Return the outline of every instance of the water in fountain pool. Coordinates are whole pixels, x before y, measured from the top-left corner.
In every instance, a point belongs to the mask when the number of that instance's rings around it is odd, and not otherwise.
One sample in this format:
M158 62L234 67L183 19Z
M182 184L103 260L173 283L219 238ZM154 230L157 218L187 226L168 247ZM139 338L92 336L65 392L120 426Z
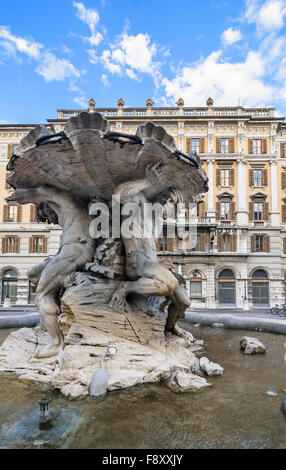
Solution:
M266 355L245 356L240 349L239 340L245 335L244 331L206 328L196 328L184 322L184 327L189 329L196 338L205 340L206 347L203 354L224 367L225 371L224 376L208 379L214 386L197 393L174 394L164 385L146 385L109 393L101 398L89 398L78 401L70 401L57 392L49 392L51 413L54 418L53 427L47 431L38 431L38 401L44 392L38 388L9 377L0 377L0 448L100 448L109 449L132 448L163 448L167 449L198 448L286 448L286 419L281 409L281 399L286 385L285 336L254 332L250 335L261 340L267 348ZM7 331L0 330L0 341L7 335ZM276 391L277 395L266 395L269 390Z

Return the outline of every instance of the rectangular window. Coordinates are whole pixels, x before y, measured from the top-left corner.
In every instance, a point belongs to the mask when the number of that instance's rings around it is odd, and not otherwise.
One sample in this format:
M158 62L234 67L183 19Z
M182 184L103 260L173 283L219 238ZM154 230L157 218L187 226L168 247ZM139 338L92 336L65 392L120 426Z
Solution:
M222 251L232 251L231 242L231 235L224 235L222 238Z
M253 153L256 154L261 154L262 152L262 140L260 139L254 139L253 142Z
M199 153L200 149L200 139L198 138L192 138L191 141L191 150L194 152Z
M195 280L192 280L190 283L190 296L193 297L201 297L202 293L202 283L199 279L199 281Z
M221 153L229 153L229 139L227 138L221 138Z
M261 202L257 203L254 203L254 220L262 220L263 218L263 203Z
M164 238L162 237L160 238L159 239L159 243L157 243L157 248L159 248L159 251L167 251L168 245L168 239L164 237Z
M201 236L199 235L198 234L194 240L192 240L192 251L200 251L200 242Z
M262 177L263 177L262 173L262 169L257 169L259 170L253 170L253 178L254 186L261 186L263 185L263 181Z
M43 237L39 236L35 236L34 238L33 236L33 252L36 253L42 253L43 251Z
M10 205L8 207L8 218L7 222L16 222L17 220L17 210L18 206L14 206Z
M229 169L222 169L220 173L221 181L221 186L229 186L230 184L230 173Z
M264 237L261 235L256 235L255 238L255 246L256 252L263 252L264 250L264 246L263 241Z
M221 220L230 220L230 203L228 202L222 202L221 205Z
M16 253L17 251L17 237L7 237L6 240L6 252L9 253Z

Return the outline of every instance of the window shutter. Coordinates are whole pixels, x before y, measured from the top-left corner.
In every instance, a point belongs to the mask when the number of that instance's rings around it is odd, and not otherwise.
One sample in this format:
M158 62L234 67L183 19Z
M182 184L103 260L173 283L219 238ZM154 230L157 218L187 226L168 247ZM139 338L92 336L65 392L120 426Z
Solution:
M191 140L190 138L186 138L186 153L189 153L191 150Z
M5 188L6 190L11 188L11 187L7 181L6 181L10 174L11 173L6 173Z
M286 222L286 204L283 204L282 207L282 222Z
M285 143L280 143L280 154L282 158L285 158Z
M230 220L235 220L235 202L230 202Z
M43 239L43 252L46 253L47 251L47 237L44 236ZM173 238L172 241L174 241Z
M34 240L33 237L30 237L29 240L29 252L32 253L33 253L34 244Z
M235 170L233 169L228 170L230 171L230 185L233 186L235 185Z
M20 237L16 237L15 240L16 240L15 247L15 252L18 253L20 252Z
M253 202L249 202L249 218L250 220L254 220L254 204Z
M172 238L168 238L167 241L167 251L174 251L174 239ZM43 241L43 246L44 244L44 239ZM43 250L44 252L44 249Z
M230 153L234 153L235 152L234 145L234 138L230 138L229 141L229 151Z
M262 143L261 147L262 151L262 154L267 154L267 139L262 139Z
M217 202L216 205L216 217L218 220L221 219L221 206L220 202Z
M236 252L237 250L237 236L235 233L233 236L232 234L231 241L231 250L232 252Z
M7 253L7 239L6 237L2 237L2 253Z
M216 153L221 153L221 139L217 137L216 140Z
M263 238L263 251L268 252L270 252L270 237L269 235L265 235Z
M223 235L219 234L217 236L217 248L220 253L222 250L222 236Z
M21 222L22 220L22 206L18 205L20 206L17 206L17 222Z
M251 168L249 171L249 186L254 186L254 172Z
M283 240L283 253L286 254L286 237L284 237Z
M203 203L202 201L199 205L199 216L204 217L205 215L205 209L206 205L204 200Z
M8 205L4 205L3 208L3 222L7 222L9 218L9 207Z
M268 171L265 169L263 169L262 172L262 184L263 186L267 186L268 182Z
M286 188L286 173L284 172L282 172L281 175L281 185L282 189Z
M206 247L204 246L206 245L205 240L206 242L205 238L205 234L201 234L200 237L199 246L199 250L201 251L205 251Z
M30 222L35 222L36 220L36 209L35 205L30 205Z
M216 184L217 186L221 186L221 171L222 170L218 169L216 171Z
M253 235L251 237L251 252L255 252L256 251L255 247L256 249L256 237L257 236Z
M269 203L265 202L264 204L263 202L263 220L268 220L269 218Z
M248 152L249 154L253 154L253 141L252 139L248 139Z
M200 138L199 145L199 152L201 153L205 153L205 140L204 138Z
M7 158L10 159L12 157L14 149L14 144L8 144L8 151Z

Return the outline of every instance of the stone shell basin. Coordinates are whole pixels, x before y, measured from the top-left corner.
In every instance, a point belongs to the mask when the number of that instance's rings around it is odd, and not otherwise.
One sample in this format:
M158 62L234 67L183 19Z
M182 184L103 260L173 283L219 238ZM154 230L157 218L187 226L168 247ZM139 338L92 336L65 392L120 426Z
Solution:
M161 127L149 122L144 123L139 126L135 136L110 132L109 123L101 114L83 112L68 121L62 133L53 134L43 125L36 126L27 136L22 139L7 166L7 170L12 172L6 180L13 188L33 188L48 184L69 191L81 201L88 202L95 198L99 198L109 201L116 187L123 182L136 180L145 177L146 166L151 163L160 163L164 181L160 181L150 189L146 190L146 197L151 201L156 199L160 193L171 187L181 190L183 194L185 202L193 201L194 196L208 191L206 173L202 170L200 159L194 154L185 155L177 150L174 139Z

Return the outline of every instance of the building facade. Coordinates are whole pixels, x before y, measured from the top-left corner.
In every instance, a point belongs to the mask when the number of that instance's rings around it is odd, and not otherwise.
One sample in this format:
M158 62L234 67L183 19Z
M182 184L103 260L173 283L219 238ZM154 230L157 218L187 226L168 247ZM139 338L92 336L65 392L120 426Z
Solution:
M275 108L216 107L210 97L204 108L185 107L181 97L173 108L155 107L149 98L143 108L126 108L122 99L118 99L116 108L96 108L94 101L90 99L88 112L99 112L110 121L111 130L135 135L140 122L151 121L162 126L173 136L180 151L187 153L193 150L198 154L209 180L209 192L204 195L204 200L186 214L183 224L197 226L191 246L187 246L180 237L168 239L167 233L163 233L157 244L160 260L172 262L178 272L183 275L194 308L210 309L221 308L241 308L248 309L265 307L285 303L286 256L286 124L283 117L276 116ZM26 273L28 268L57 253L61 232L60 226L35 223L35 208L31 205L21 207L7 206L5 199L11 190L5 181L7 176L6 165L17 144L35 125L6 125L0 125L0 227L2 246L0 258L1 304L7 296L18 305L32 304L34 296L34 286L29 283ZM67 119L83 111L59 109L56 119L47 119L47 125L53 133L62 131Z

